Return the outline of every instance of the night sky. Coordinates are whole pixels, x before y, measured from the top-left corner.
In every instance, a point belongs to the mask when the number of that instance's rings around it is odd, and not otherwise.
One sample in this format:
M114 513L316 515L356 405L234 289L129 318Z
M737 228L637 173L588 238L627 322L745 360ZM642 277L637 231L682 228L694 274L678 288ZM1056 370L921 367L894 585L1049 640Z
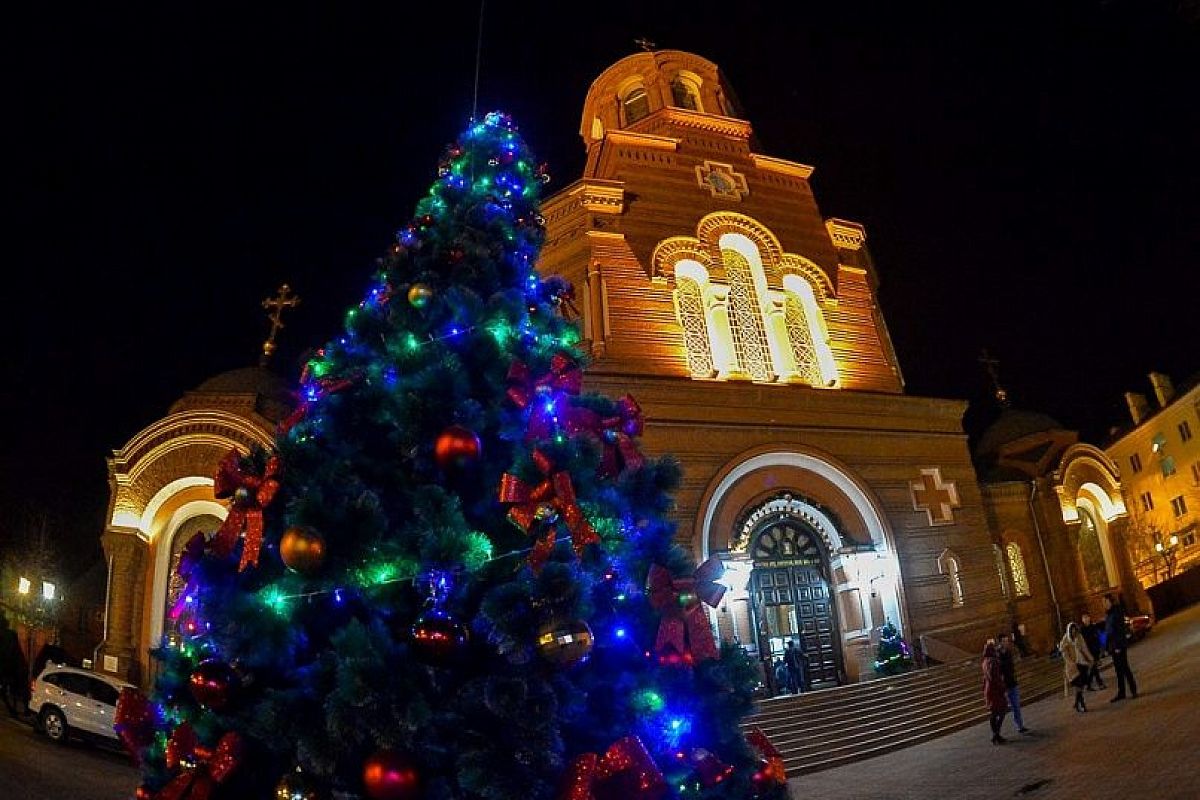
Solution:
M637 36L713 59L730 79L766 153L816 166L813 184L823 213L865 223L882 284L880 298L911 394L972 399L967 425L974 432L992 414L978 352L985 346L997 357L1015 406L1045 411L1096 442L1125 419L1124 390L1150 391L1145 375L1154 368L1181 379L1200 370L1197 300L1200 285L1200 4L1194 0L1116 0L923 6L919 3L520 3L489 0L486 17L479 109L508 109L552 171L551 192L578 178L584 160L578 120L589 83L609 64L635 51ZM2 314L6 343L0 407L7 430L0 465L0 547L13 547L30 512L50 512L69 572L97 556L107 492L104 457L165 412L176 398L217 372L254 364L267 327L259 302L286 280L305 298L287 320L275 366L294 376L302 352L336 333L343 313L364 292L373 264L433 178L439 154L470 115L476 32L475 4L391 3L369 10L350 4L267 4L43 5L38 17L7 19L15 60L6 91L10 204Z

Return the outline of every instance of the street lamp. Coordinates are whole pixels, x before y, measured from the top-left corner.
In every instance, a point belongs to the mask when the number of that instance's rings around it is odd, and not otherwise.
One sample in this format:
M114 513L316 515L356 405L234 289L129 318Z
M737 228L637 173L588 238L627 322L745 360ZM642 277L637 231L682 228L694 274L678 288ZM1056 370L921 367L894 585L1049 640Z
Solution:
M1155 550L1163 557L1168 573L1168 580L1172 579L1176 560L1176 552L1179 542L1178 535L1172 534L1169 538L1167 546L1160 540L1156 541L1155 546Z
M40 580L41 588L40 595L34 595L33 590L34 581L24 576L18 576L17 591L20 598L20 608L22 619L26 628L26 650L29 668L29 678L33 679L33 667L34 657L33 650L34 630L43 627L43 623L51 615L48 605L54 602L57 597L57 587L55 583L45 580Z

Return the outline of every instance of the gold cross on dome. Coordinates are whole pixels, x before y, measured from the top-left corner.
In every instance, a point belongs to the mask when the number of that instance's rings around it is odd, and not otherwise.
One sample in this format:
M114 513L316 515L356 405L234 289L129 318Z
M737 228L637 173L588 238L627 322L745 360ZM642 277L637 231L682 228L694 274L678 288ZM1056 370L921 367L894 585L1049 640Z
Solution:
M943 482L939 467L920 469L921 480L910 482L909 486L914 510L926 512L930 525L943 525L954 522L953 509L960 506L957 490L954 482Z
M262 354L258 365L265 367L276 349L275 341L279 330L284 327L281 317L284 308L294 308L300 304L301 298L297 295L292 295L289 285L285 283L281 285L276 296L262 300L262 307L268 310L268 318L271 324L269 336L262 346Z
M657 47L656 43L644 37L634 39L635 44L639 45L644 52L652 52Z

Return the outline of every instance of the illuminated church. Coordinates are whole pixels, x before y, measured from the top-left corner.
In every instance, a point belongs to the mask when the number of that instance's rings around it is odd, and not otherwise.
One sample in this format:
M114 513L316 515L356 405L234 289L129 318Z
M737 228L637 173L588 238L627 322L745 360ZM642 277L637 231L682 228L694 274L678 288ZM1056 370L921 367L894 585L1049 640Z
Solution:
M909 396L876 295L879 280L861 224L821 215L809 181L813 167L756 152L751 128L718 66L694 54L665 50L630 55L600 74L586 95L580 129L588 153L583 175L544 202L547 238L538 269L570 279L593 358L586 387L613 396L632 393L646 414L645 451L676 455L685 474L674 512L680 540L700 559L719 555L732 588L711 618L722 639L739 643L766 665L793 638L803 639L814 685L830 686L870 677L880 629L888 621L937 661L977 654L984 640L1020 621L1045 652L1064 618L1097 605L1102 591L1134 589L1120 535L1126 517L1116 468L1102 451L1078 443L1047 418L1009 410L985 436L988 452L972 454L962 424L966 401ZM172 599L171 564L189 535L223 518L224 507L212 498L212 473L225 450L268 441L282 409L281 385L263 369L230 372L184 396L168 417L138 434L110 459L111 508L103 543L110 565L107 636L96 667L145 681L152 666L146 652L172 631L164 613ZM981 484L975 458L988 467Z

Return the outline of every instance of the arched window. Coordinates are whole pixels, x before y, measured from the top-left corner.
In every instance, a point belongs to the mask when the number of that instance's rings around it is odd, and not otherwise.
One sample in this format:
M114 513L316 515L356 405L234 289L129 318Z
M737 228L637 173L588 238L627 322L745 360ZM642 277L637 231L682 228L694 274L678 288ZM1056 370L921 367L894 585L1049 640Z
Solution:
M960 566L958 558L953 552L947 549L943 551L938 560L939 572L947 577L949 587L952 606L957 607L964 605L964 594L960 572Z
M722 249L722 256L730 286L728 298L729 317L735 357L738 367L756 381L770 381L774 378L760 299L749 262L745 256L733 249Z
M672 104L677 107L694 111L701 111L698 88L693 81L683 76L678 76L671 81Z
M676 308L679 321L684 333L688 365L691 374L696 377L711 377L714 372L714 365L706 322L702 290L697 281L690 277L679 277L677 281L676 296Z
M799 377L811 385L820 386L822 382L817 352L812 339L811 329L800 301L791 291L785 294L785 321L792 353L796 363L796 372Z
M1024 559L1020 547L1014 542L1010 542L1006 547L1006 552L1009 564L1009 568L1013 589L1017 597L1025 597L1030 596L1031 592Z
M636 86L628 91L622 99L622 105L626 126L635 122L649 115L649 99L646 90L640 86Z
M993 547L995 564L1002 593L1003 597L1008 601L1010 594L1007 573L1005 567L1004 556L999 546L994 544Z

